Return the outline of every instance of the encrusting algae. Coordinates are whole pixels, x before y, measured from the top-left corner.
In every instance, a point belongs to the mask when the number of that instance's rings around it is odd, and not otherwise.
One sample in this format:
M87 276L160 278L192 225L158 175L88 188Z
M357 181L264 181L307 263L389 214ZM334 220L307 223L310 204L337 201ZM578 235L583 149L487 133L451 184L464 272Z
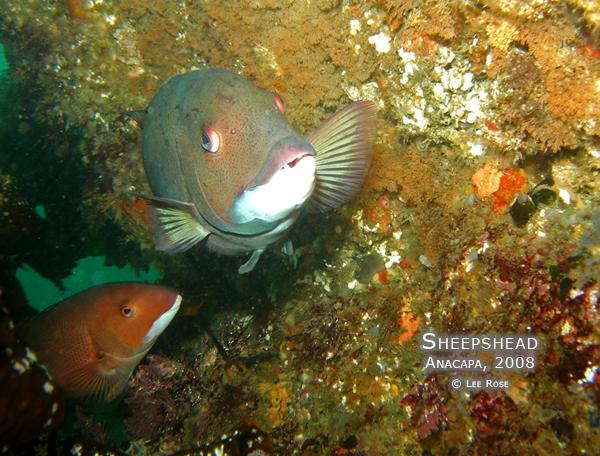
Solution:
M10 153L0 154L2 207L15 216L44 202L48 217L19 242L19 252L0 251L0 263L10 272L26 260L56 282L67 274L79 258L102 253L111 263L158 267L165 282L185 296L180 312L130 380L121 405L102 416L79 403L71 416L89 416L75 427L65 420L63 431L137 454L168 454L221 442L222 434L251 429L268 439L274 454L596 454L600 443L600 316L598 305L600 171L600 35L598 2L581 0L375 1L294 2L285 0L172 2L132 0L127 2L6 0L0 5L0 37L10 61L12 126L1 131ZM147 106L159 87L173 75L211 67L228 69L283 98L288 119L299 131L308 131L350 101L369 100L377 106L379 122L373 160L361 194L336 212L302 217L290 233L296 250L288 257L271 248L249 275L237 276L238 260L220 257L198 248L173 257L154 250L144 204L132 195L151 193L142 164L139 127L124 113ZM439 333L536 333L542 342L534 372L506 374L512 385L506 390L460 391L450 388L450 373L425 373L419 334L427 328ZM0 286L14 301L10 309L26 304L9 272L2 275ZM22 207L5 201L17 188Z

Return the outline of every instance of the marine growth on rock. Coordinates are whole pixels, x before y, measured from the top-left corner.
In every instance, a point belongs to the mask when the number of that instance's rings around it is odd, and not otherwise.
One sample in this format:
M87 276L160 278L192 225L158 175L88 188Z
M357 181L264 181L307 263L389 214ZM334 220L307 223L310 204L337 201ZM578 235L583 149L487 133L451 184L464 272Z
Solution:
M16 325L37 312L16 275L29 266L58 290L67 289L81 259L101 256L104 266L91 272L97 284L105 267L126 268L136 278L144 271L184 296L180 311L112 403L101 405L69 401L57 434L43 436L57 425L64 406L42 367L16 338L2 339L1 401L0 449L43 442L59 449L94 441L95 448L130 454L254 454L288 455L519 454L597 454L600 447L600 315L599 311L600 231L600 6L596 0L434 0L322 1L258 0L247 2L132 0L126 2L2 0L0 8L0 88L0 290ZM223 68L268 91L270 105L299 132L309 132L343 106L365 99L377 112L373 157L360 192L333 212L300 214L285 239L268 249L248 275L236 274L245 258L218 256L201 247L174 255L156 251L146 196L153 194L142 159L142 135L132 112L143 110L170 77L209 68ZM530 335L539 341L533 370L425 371L424 332L442 335ZM198 125L198 133L168 139L202 145L202 133L214 125ZM492 367L495 353L472 349L467 355ZM502 387L466 388L466 381L501 380ZM174 198L167 178L159 196ZM158 133L153 141L162 148L166 136Z

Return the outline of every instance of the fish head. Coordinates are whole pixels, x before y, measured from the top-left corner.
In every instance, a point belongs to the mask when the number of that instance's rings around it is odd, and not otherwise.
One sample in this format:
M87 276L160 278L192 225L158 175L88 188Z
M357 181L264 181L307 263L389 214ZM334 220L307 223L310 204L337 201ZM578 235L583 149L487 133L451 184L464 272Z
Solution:
M88 324L93 343L98 351L120 358L128 358L148 350L172 320L179 308L182 297L175 291L167 287L137 283L108 284L102 288L102 294L94 303L93 315L96 320L93 324Z
M188 95L182 104L184 137L179 143L181 149L183 165L187 174L186 185L194 203L201 199L200 207L209 211L209 220L219 219L228 230L234 225L249 222L255 219L270 222L281 219L304 203L312 191L315 181L315 149L290 124L284 114L284 104L279 96L261 88L237 74L223 70L203 70L203 77L188 86L186 91Z

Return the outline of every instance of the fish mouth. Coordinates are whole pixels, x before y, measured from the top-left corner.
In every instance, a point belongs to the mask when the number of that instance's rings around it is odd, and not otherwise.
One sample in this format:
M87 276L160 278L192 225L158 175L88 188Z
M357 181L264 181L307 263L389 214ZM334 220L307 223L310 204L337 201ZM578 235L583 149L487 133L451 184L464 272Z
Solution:
M289 168L294 168L305 159L316 155L314 148L307 141L302 138L291 138L287 137L279 141L272 146L268 159L254 180L247 184L243 191L251 190L267 183L272 180L276 173Z
M170 308L154 321L148 332L144 338L143 345L152 344L156 339L164 330L170 323L179 309L182 300L182 296L178 294L176 298Z
M313 157L314 155L315 154L307 153L303 153L288 162L283 165L280 169L280 170L284 170L287 168L294 168L303 158L308 157Z
M316 162L314 149L303 140L294 142L286 140L275 145L271 158L258 175L256 179L243 189L234 201L229 215L232 221L239 224L259 220L266 222L275 222L283 219L302 206L312 193L315 185L316 175Z

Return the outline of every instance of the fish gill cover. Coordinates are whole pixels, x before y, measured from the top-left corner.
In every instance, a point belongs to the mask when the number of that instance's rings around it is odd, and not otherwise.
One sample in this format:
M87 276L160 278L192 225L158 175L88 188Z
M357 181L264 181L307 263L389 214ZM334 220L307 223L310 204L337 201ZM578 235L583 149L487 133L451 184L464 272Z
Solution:
M108 411L77 404L68 413L62 432L142 454L168 453L209 444L249 421L268 436L276 454L597 454L600 447L600 331L598 307L600 168L600 6L596 0L483 0L475 2L453 0L325 1L258 0L250 2L187 1L5 0L0 4L0 35L10 66L10 85L2 89L0 175L0 287L14 319L30 315L14 272L25 263L58 285L84 256L104 256L110 264L129 265L137 271L156 264L164 282L185 296L179 314L145 362L134 373L120 403ZM209 67L227 68L285 99L287 119L302 132L309 131L334 111L355 100L372 100L378 107L380 120L372 165L360 195L334 213L304 216L290 233L295 249L289 258L271 248L250 275L237 275L239 260L216 256L199 247L175 256L154 251L145 202L132 195L151 193L142 164L139 127L124 113L145 108L160 86L171 76ZM500 375L511 385L504 389L454 390L451 372L426 373L420 335L425 328L440 333L535 333L540 340L535 371Z

